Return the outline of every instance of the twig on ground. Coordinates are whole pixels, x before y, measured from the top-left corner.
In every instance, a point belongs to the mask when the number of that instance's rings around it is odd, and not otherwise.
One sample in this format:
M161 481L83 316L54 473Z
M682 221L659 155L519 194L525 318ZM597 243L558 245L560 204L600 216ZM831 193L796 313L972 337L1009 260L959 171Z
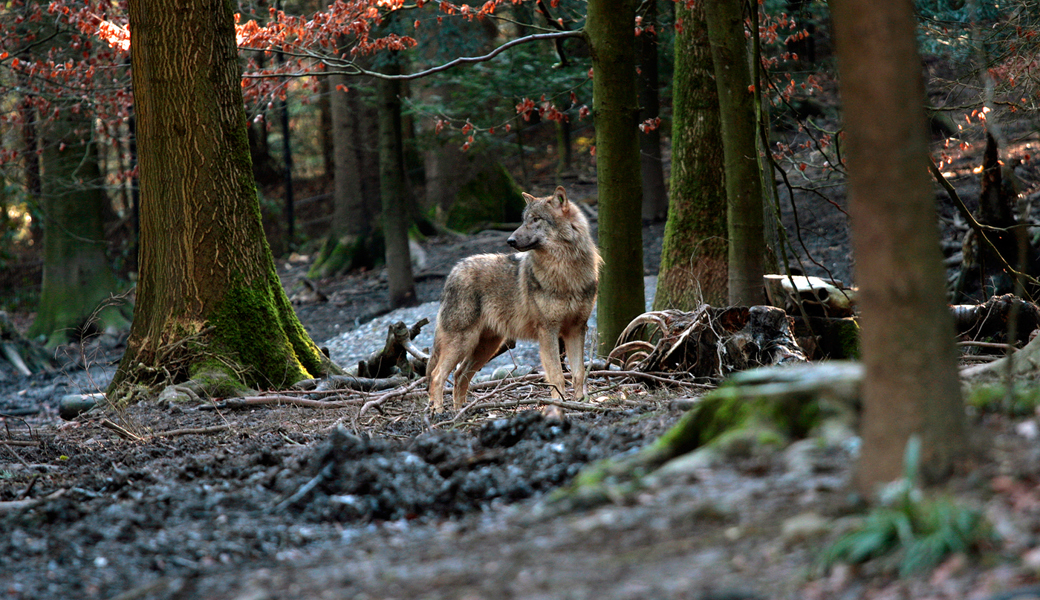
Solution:
M426 381L426 377L422 377L402 388L398 388L364 404L361 408L358 414L358 418L365 414L369 409L380 406L389 400L396 397L404 395L414 389L417 385Z
M101 426L111 430L121 437L128 440L140 442L144 442L145 439L123 427L107 419L103 419L99 422Z
M335 463L331 462L324 466L320 472L297 490L294 494L281 502L275 508L275 512L283 512L304 498L319 485L322 481L331 476L335 467Z
M189 428L172 430L154 433L151 437L174 437L186 435L204 435L218 433L231 430L228 425L218 425L214 426L197 428Z
M41 446L41 441L24 440L0 440L0 445L4 445L14 447L24 447Z
M11 447L5 444L4 444L7 451L11 453L14 457L26 467L29 468L29 463L19 454Z

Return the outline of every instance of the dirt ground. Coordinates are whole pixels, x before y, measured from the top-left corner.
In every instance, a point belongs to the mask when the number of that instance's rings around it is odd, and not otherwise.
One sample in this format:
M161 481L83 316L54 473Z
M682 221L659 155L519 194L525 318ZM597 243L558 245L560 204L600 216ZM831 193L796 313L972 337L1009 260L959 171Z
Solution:
M820 571L817 553L855 522L856 499L850 495L851 446L824 447L810 440L779 453L682 468L654 479L646 489L599 507L565 509L548 498L589 462L634 451L663 433L682 414L675 401L691 395L688 389L592 380L592 403L558 421L503 401L503 406L461 418L427 414L422 387L361 414L361 404L381 395L355 395L345 408L319 408L274 404L212 410L160 402L91 412L67 422L56 416L61 395L103 388L122 349L101 339L85 348L67 348L62 370L25 379L0 369L0 598L162 599L443 598L607 599L1040 598L1040 521L1040 450L1034 417L973 417L976 452L943 492L986 513L998 536L982 557L955 556L935 571L899 580L880 564ZM841 195L832 203L797 193L798 228L785 197L783 214L789 233L800 232L806 272L853 281L853 268ZM387 291L378 273L360 273L320 283L329 301L297 305L298 313L315 340L330 339L380 311ZM423 244L428 258L419 285L420 301L436 300L446 272L461 256L492 249L478 236L460 240L432 239ZM308 259L298 256L279 265L287 290L294 295ZM656 273L662 227L646 226L646 272ZM939 205L949 255L962 234L948 202ZM973 202L972 156L963 157L956 182L968 203ZM573 200L595 196L594 185L577 183L569 190ZM1040 182L1034 162L1021 169L1034 194Z

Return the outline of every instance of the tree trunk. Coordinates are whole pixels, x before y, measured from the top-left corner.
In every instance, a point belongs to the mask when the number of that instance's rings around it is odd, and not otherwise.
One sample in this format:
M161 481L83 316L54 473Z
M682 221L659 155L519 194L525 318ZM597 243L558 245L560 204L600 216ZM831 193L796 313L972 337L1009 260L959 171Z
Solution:
M19 110L22 121L22 146L21 155L23 159L25 184L27 195L31 201L40 202L42 187L39 156L37 152L39 145L37 126L38 113L33 104L30 96L24 96L19 106ZM39 219L34 218L30 224L31 239L37 243L42 242L42 230L39 224Z
M656 0L648 0L642 13L642 31L639 37L639 58L640 66L639 85L640 123L657 118L660 112L657 19L658 9ZM661 147L661 129L657 127L643 131L639 137L643 191L642 214L643 221L659 221L665 218L668 208L668 197L665 183Z
M125 329L130 324L120 311L122 302L105 303L119 287L105 251L103 216L108 200L102 188L103 181L98 162L98 147L91 139L92 118L66 110L43 128L44 148L42 158L44 175L41 189L44 218L44 263L40 305L29 333L30 337L45 336L47 348L53 348L87 332Z
M332 157L334 186L332 200L333 211L331 227L324 245L308 273L308 277L321 278L332 276L371 262L364 246L371 231L371 220L362 191L357 107L351 95L357 93L344 91L337 86L347 86L347 78L341 75L329 75L330 96L328 100L330 117L330 128L325 137L331 138L333 148Z
M637 121L639 112L636 91L634 21L636 4L631 0L589 0L586 28L594 69L593 88L596 131L596 163L599 194L599 243L605 266L600 280L597 317L599 334L598 349L600 354L607 355L629 322L645 310L644 299L641 214L642 196Z
M110 396L124 397L138 385L153 386L179 382L204 372L218 371L252 387L281 387L302 379L338 370L317 348L300 324L280 284L262 226L250 158L233 19L234 6L230 0L185 0L176 7L130 0L129 11L141 189L141 266L133 324L126 352L109 390Z
M955 457L965 449L965 414L956 372L952 319L945 300L945 280L935 215L935 203L928 176L928 136L923 110L925 95L916 43L912 0L898 0L881 4L867 0L837 0L832 4L847 141L850 207L862 326L861 347L865 367L862 448L855 477L856 486L865 494L901 475L906 444L911 435L919 435L922 443L921 466L926 482L933 482L949 473Z
M380 185L383 204L382 216L385 244L390 308L417 305L408 240L409 217L411 213L408 207L408 192L405 175L401 110L401 85L399 80L380 80L379 85L379 129ZM400 65L396 58L390 61L387 71L391 74L400 73Z
M675 35L675 64L673 80L673 107L671 194L654 305L655 310L670 308L692 311L702 302L715 306L726 306L728 298L727 234L722 141L719 122L719 101L714 81L711 50L708 42L703 3L694 3L691 9L681 3L676 6L677 22L681 19L682 27Z
M368 233L370 226L370 218L365 207L361 188L359 152L357 146L357 118L353 113L351 98L348 92L337 89L338 85L347 85L346 77L334 74L330 79L330 107L334 155L333 159L334 171L333 216L332 222L333 236L362 236Z
M758 167L754 100L741 2L734 0L706 0L705 10L720 106L720 117L723 140L727 202L727 219L729 238L729 303L735 305L757 305L765 302L762 279L764 272L764 229L760 171Z

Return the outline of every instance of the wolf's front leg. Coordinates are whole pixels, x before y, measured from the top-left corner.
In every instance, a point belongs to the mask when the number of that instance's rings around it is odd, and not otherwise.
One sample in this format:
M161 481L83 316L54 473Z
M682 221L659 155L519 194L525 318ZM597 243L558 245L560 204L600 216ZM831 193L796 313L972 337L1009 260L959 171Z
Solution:
M586 376L584 358L584 349L585 327L583 326L567 333L564 337L566 352L572 375L574 390L574 395L576 399L580 400L588 395L586 381Z
M559 348L559 331L543 329L539 331L538 338L541 361L546 378L551 387L551 393L553 398L562 400L564 398L565 382L562 369Z

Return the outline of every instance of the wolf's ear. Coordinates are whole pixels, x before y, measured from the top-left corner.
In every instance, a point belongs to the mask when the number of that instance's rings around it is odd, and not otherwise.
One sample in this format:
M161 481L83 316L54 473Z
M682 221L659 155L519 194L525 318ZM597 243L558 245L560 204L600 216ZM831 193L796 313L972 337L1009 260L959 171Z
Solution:
M525 201L526 204L531 204L534 200L535 202L536 198L529 194L525 192L522 192L522 196Z
M563 186L559 186L554 190L553 200L561 206L568 204L568 199L565 190Z

